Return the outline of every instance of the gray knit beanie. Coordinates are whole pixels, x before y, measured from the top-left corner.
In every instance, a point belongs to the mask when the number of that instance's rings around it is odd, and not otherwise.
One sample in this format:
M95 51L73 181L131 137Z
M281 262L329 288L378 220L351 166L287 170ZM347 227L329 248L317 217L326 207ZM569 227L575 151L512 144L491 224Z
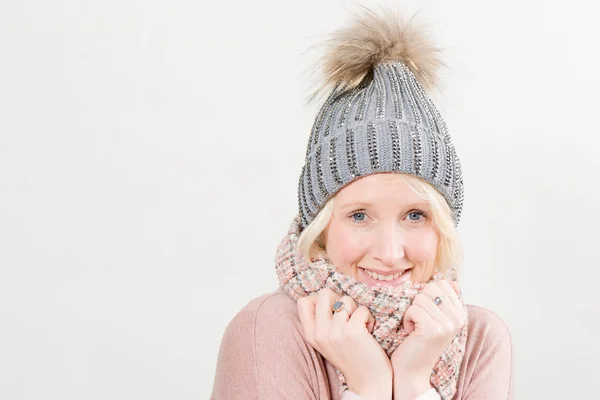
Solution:
M428 41L423 30L411 22L406 23L394 13L386 12L382 15L367 10L350 26L334 33L328 42L329 48L320 64L326 73L320 91L331 89L314 122L307 149L305 162L300 176L298 194L300 215L303 227L311 223L327 201L346 185L361 177L382 172L397 172L413 175L429 183L442 194L450 206L455 226L459 222L463 204L463 182L460 163L443 119L424 88L434 89L436 69L443 64L437 57L439 50Z

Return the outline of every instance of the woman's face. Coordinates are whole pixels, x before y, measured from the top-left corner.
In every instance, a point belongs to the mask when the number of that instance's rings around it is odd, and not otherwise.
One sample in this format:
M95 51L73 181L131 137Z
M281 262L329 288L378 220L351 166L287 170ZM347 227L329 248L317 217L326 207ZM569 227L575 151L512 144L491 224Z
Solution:
M378 285L397 285L407 280L425 282L430 278L436 257L439 238L431 217L428 202L419 197L403 180L398 173L381 173L367 176L353 182L338 192L335 198L333 215L324 232L324 240L327 254L331 263L341 272L371 286Z

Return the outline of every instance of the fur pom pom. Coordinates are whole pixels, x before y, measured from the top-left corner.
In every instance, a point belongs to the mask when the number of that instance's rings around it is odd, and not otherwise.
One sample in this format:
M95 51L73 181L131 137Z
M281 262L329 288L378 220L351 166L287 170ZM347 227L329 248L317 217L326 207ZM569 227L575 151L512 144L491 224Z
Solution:
M331 88L339 89L344 92L350 91L373 80L373 70L378 64L389 61L402 61L412 72L423 87L428 91L436 87L437 72L444 64L438 56L440 49L434 46L427 37L425 29L415 25L414 16L407 21L400 17L397 12L382 9L380 14L363 7L363 13L356 15L354 21L346 27L334 32L324 44L326 50L316 67L322 69L323 76L317 90L309 97L310 102Z

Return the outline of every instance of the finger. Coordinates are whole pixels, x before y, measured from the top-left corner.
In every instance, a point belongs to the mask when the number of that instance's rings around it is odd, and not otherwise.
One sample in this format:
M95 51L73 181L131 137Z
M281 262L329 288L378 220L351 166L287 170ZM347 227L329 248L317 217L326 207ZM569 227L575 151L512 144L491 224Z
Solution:
M456 309L457 321L456 319L457 324L461 326L465 324L467 319L467 313L464 302L461 298L460 284L456 281L449 281L448 283L454 290L456 294L456 299L457 305Z
M461 325L464 318L465 310L449 282L439 280L422 290L431 300L434 306L443 312L447 318L446 320L435 318L443 322L450 321L457 325ZM441 297L443 301L439 304L435 304L435 297ZM431 305L428 305L427 310L431 310L432 309Z
M435 323L427 311L426 311L418 305L413 303L406 311L403 317L403 323L405 330L409 334L416 330L421 331L427 326L431 325Z
M323 327L328 328L332 318L332 307L334 303L338 300L340 296L333 292L331 289L326 288L320 290L317 295L315 315L316 323L316 328Z
M450 285L444 280L445 286L440 279L439 281L435 281L428 284L427 285L422 292L428 295L435 304L436 297L440 297L441 302L437 306L446 312L456 309L460 303L457 299L453 299L456 295ZM447 292L451 290L451 293Z
M463 301L461 299L462 292L461 294L460 284L456 281L449 281L450 284L456 293L459 301Z
M361 306L356 308L356 309L351 316L349 322L350 327L356 329L360 329L365 328L370 334L373 331L375 323L375 319L366 306Z
M449 282L452 287L458 296L460 296L460 287L458 282L456 281L451 281Z
M439 288L443 291L447 299L454 305L456 309L462 307L462 304L458 297L457 291L456 290L449 281L445 280L440 280L435 282Z
M311 294L311 295L298 299L297 304L298 314L302 327L303 334L305 339L312 345L313 343L313 338L315 327L315 311L317 296L316 294Z
M427 294L423 292L418 294L414 299L412 304L416 305L420 307L429 314L432 320L436 321L440 324L447 324L449 321L449 317L445 314L450 311L446 311L441 309L442 304L436 305L430 294Z
M344 332L348 328L347 324L351 316L355 311L357 307L356 304L352 298L348 296L343 296L337 301L343 303L344 305L342 309L338 311L334 312L332 319L330 331L330 338L335 339L343 336Z
M357 306L355 302L351 297L347 296L342 296L338 301L343 303L344 305L343 309L339 311L334 313L332 319L333 323L337 325L342 324L349 320L350 317L353 313L356 310Z

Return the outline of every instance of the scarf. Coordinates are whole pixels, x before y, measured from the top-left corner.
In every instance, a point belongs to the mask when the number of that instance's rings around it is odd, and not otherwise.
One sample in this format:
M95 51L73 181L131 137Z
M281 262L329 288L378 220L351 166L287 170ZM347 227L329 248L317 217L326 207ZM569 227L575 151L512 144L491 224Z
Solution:
M371 287L337 271L327 259L318 259L308 263L296 249L301 230L300 219L296 215L287 234L278 245L276 256L276 270L280 285L285 292L295 300L317 292L321 289L328 288L341 296L351 296L358 306L366 306L374 317L375 323L372 335L390 357L407 336L402 323L403 316L417 294L424 290L425 284L407 281L397 287L385 286ZM467 335L467 325L466 323L437 361L430 377L430 382L444 400L450 400L455 393L461 363L464 357ZM456 269L443 274L437 269L431 281L441 279L458 280ZM337 370L341 394L348 388L342 373Z

